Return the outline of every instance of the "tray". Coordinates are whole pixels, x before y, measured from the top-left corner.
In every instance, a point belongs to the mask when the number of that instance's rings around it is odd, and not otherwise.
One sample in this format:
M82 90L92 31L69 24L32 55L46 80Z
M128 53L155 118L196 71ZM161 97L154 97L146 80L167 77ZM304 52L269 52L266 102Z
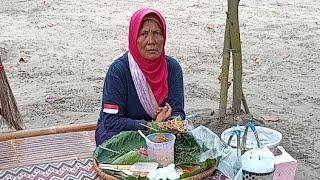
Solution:
M93 165L94 169L99 176L103 179L108 180L117 180L119 179L115 177L102 171L99 167L95 159L93 157ZM215 169L214 167L212 168L211 168L205 171L194 176L183 179L184 180L201 180L212 175Z

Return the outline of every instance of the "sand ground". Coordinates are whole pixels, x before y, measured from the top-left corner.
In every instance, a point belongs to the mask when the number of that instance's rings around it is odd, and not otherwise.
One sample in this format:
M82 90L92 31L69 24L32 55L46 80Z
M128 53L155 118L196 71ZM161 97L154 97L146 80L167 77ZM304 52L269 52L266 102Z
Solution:
M195 114L201 120L205 119L209 122L213 117L208 114L213 110L217 111L219 103L219 94L220 86L217 79L220 72L221 60L218 56L222 53L227 4L226 0L216 0L160 1L154 0L134 1L114 0L110 1L86 0L12 0L8 1L2 0L0 4L0 51L5 69L27 129L97 121L103 82L106 71L112 60L127 49L127 32L130 15L137 9L143 7L152 7L157 9L165 16L168 26L166 53L178 59L184 71L186 110L187 114ZM319 19L320 1L314 0L270 0L259 0L253 1L241 0L239 8L243 62L243 86L250 110L257 117L268 115L279 117L280 121L268 125L284 134L283 145L299 162L297 179L319 179L320 173L320 90L319 52L320 46L320 23ZM1 131L8 131L6 126L2 124ZM22 57L27 63L18 62ZM45 101L49 99L54 100L51 104ZM208 126L215 126L213 121Z

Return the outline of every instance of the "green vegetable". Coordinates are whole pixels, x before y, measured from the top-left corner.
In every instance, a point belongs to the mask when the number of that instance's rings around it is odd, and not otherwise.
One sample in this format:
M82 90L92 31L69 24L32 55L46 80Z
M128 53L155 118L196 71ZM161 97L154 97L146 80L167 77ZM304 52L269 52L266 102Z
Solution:
M176 140L174 148L175 157L174 161L176 165L185 164L199 164L200 151L200 147L198 143L197 143L192 135L186 133L182 133L181 135L181 139L180 140Z

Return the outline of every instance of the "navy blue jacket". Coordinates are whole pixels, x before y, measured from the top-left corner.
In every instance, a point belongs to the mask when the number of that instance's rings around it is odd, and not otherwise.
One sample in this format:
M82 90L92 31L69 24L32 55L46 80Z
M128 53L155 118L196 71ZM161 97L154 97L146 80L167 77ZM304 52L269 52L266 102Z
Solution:
M145 127L139 124L140 123L145 124L152 119L145 111L138 97L130 71L127 53L126 53L111 64L106 75L103 89L102 106L95 136L97 145L117 134L122 131L141 130L145 130ZM178 62L171 57L167 56L166 57L168 68L168 83L169 89L168 98L163 101L170 104L172 108L172 118L180 115L183 120L185 118L184 107L184 99L183 76L182 70ZM103 104L109 104L116 105L120 108L117 114L110 114L103 112Z

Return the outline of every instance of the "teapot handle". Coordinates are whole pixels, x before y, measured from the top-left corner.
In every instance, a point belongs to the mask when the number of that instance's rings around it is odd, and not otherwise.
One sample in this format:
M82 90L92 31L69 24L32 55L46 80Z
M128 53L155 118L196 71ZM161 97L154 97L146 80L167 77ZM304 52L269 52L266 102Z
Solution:
M254 134L254 135L256 139L258 148L260 148L260 143L257 131L253 122L251 121L253 120L249 121L246 125L244 133L242 140L242 148L244 149L246 148L246 144L248 129L250 128Z
M238 127L233 130L231 135L228 140L227 145L229 145L230 146L232 139L234 136L235 135L236 135L237 141L237 147L235 148L240 148L240 134L241 132L239 128Z
M240 166L240 167L237 168L240 168L241 166L241 155L240 141L240 137L241 131L239 127L239 124L237 127L236 126L232 132L231 136L229 137L227 145L229 145L230 147L231 141L234 135L236 135L237 141L237 147L236 145L237 151L237 158L238 166ZM240 162L240 165L239 164Z

